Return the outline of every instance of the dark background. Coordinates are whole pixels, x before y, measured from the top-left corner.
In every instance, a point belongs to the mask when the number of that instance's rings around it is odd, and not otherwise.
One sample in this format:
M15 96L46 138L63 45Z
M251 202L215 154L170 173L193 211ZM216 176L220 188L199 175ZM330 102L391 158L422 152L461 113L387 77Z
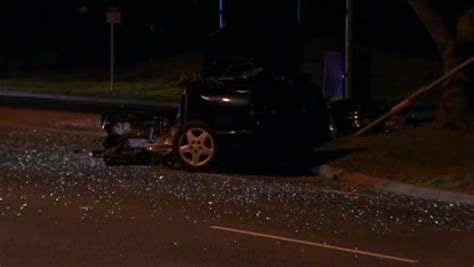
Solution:
M97 0L49 0L45 1L25 0L19 1L2 1L0 12L1 41L0 46L0 67L18 66L31 68L52 65L69 66L99 64L107 62L109 47L109 26L105 21L105 12L112 2ZM134 62L186 52L200 50L204 39L218 28L218 0L118 0L113 2L122 10L123 22L117 26L117 49L118 57L122 63ZM405 0L356 0L355 23L355 38L357 45L388 50L394 50L421 56L436 56L436 50L429 36ZM228 27L271 27L275 29L297 21L297 1L245 0L227 0L226 18ZM317 1L303 0L302 23L306 37L328 38L336 40L343 47L344 33L345 0L331 0ZM442 14L447 25L453 29L457 19L471 2L467 0L446 1L439 0L431 2Z

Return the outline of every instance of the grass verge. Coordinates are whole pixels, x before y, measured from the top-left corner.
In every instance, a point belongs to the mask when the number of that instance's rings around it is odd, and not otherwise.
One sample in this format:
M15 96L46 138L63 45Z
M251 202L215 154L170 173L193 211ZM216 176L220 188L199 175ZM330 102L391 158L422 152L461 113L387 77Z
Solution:
M319 151L327 153L338 151L345 151L349 152L334 159L330 164L354 172L358 172L374 176L387 178L409 183L431 186L440 188L466 192L474 194L474 135L470 133L465 133L439 129L430 124L417 128L404 129L393 133L363 136L350 135L335 140L320 148Z
M107 69L96 68L90 69L85 68L79 69L36 71L32 73L12 73L0 75L0 91L14 91L44 93L54 93L71 95L94 96L128 97L138 99L155 99L163 101L177 101L183 89L175 83L182 74L199 72L200 57L194 54L190 54L168 59L151 61L133 65L121 66L117 66L116 81L113 91L110 87L109 74Z

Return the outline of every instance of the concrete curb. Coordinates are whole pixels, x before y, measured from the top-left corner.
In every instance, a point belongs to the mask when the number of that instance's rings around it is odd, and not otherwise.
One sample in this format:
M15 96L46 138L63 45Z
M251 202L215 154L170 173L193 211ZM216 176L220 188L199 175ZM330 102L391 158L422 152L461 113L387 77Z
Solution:
M474 206L474 195L463 193L455 192L439 189L416 185L408 184L384 178L371 176L364 174L347 172L340 168L333 167L329 165L325 165L326 170L329 169L334 173L340 173L336 177L340 180L352 184L366 186L379 190L396 194L420 198L428 200L434 200L442 202L458 203L461 204Z
M175 110L178 108L178 103L161 101L125 99L126 98L109 97L79 96L71 95L53 94L41 93L15 92L10 92L0 91L0 104L15 106L37 107L52 108L66 110L97 111L103 112L114 111L121 109L160 111Z

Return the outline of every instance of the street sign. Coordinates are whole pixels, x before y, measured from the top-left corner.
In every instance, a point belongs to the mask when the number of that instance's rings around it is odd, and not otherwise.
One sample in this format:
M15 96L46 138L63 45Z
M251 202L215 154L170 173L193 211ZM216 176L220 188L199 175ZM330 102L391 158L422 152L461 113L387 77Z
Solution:
M120 10L116 7L112 5L107 11L106 14L106 20L108 24L120 24L122 18Z

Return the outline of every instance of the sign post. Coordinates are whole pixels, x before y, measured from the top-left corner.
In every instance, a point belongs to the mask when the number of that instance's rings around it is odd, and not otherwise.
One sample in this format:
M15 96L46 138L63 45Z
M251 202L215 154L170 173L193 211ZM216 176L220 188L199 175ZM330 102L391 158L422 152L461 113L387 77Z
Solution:
M219 29L223 29L225 26L225 13L224 15L225 9L225 0L219 0Z
M344 95L344 99L350 99L353 94L353 35L353 21L354 11L353 0L346 0L346 26L345 49L345 67L344 80L345 86Z
M106 16L106 20L109 25L110 23L110 90L113 91L114 87L114 82L115 62L115 42L114 25L117 24L121 23L121 14L118 8L113 5L107 10Z

